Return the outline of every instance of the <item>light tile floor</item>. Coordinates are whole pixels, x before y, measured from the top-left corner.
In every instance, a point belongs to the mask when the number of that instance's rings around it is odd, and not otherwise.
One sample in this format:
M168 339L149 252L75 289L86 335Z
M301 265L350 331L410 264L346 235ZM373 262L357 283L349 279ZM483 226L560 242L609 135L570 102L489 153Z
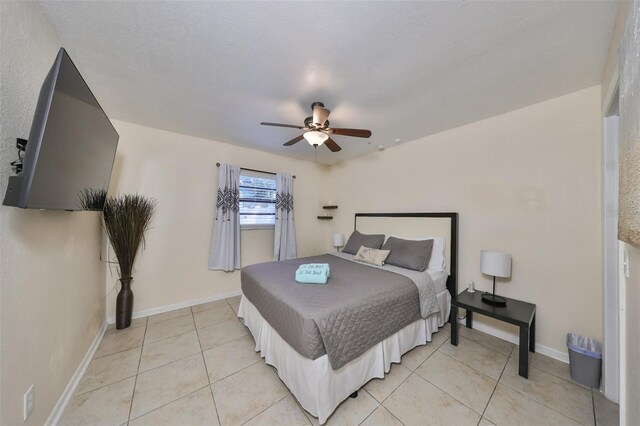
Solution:
M135 320L129 329L121 331L109 327L95 355L60 421L61 425L242 425L317 425L318 420L303 410L271 367L266 365L255 351L253 339L236 315L240 299L236 297ZM348 398L333 414L327 424L334 425L556 425L618 425L618 407L597 392L571 381L568 365L539 354L531 354L529 381L517 375L517 348L512 344L483 333L461 327L459 347L452 346L449 341L450 329L448 324L434 335L433 341L404 355L401 364L395 364L384 379L375 379L366 384L355 399Z

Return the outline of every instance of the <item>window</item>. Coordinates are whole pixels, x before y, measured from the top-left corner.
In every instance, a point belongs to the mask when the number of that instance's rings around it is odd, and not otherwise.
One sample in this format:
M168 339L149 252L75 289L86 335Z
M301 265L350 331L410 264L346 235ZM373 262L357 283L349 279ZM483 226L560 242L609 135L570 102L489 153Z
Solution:
M273 227L275 224L275 213L276 183L275 178L265 174L243 172L240 177L240 182L239 191L240 197L239 201L240 207L240 224L242 229L263 228Z

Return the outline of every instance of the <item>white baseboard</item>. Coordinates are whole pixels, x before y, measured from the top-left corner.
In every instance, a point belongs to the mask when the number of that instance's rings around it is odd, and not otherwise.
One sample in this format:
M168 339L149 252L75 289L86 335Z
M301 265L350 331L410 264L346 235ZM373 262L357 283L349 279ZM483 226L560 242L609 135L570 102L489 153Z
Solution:
M68 383L64 391L52 411L45 423L45 425L55 425L57 424L67 405L74 393L78 385L90 363L107 329L107 323L105 322L96 336L78 367Z
M473 328L490 335L507 341L516 345L519 345L519 336L496 328L478 321L474 318L473 324ZM569 364L569 357L567 352L560 351L538 343L536 343L535 348L536 352L550 357ZM464 319L459 319L459 323L464 325L466 323Z
M174 310L201 304L220 300L241 295L243 293L239 290L199 299L194 299L187 301L155 308L134 312L131 318L139 318L162 313L172 311ZM111 316L107 318L107 323L111 324L115 323L115 316Z

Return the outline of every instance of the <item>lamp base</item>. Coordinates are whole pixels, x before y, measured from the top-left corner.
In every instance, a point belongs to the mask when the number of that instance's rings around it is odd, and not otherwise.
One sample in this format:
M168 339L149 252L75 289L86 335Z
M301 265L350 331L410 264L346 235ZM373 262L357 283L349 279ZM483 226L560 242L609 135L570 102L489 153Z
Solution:
M496 306L506 306L507 302L505 298L489 293L485 293L481 295L482 302Z

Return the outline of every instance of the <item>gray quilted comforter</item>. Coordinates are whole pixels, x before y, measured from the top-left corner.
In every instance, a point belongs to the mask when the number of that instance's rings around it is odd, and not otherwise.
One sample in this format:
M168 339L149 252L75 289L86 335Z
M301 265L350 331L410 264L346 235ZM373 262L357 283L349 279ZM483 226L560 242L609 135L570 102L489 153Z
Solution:
M252 265L241 269L242 293L258 310L263 317L289 345L306 358L315 359L327 353L332 369L338 369L365 352L373 346L421 317L419 290L413 280L400 274L354 262L331 255L323 255L304 258ZM331 275L326 285L295 283L295 270L303 263L330 263Z

